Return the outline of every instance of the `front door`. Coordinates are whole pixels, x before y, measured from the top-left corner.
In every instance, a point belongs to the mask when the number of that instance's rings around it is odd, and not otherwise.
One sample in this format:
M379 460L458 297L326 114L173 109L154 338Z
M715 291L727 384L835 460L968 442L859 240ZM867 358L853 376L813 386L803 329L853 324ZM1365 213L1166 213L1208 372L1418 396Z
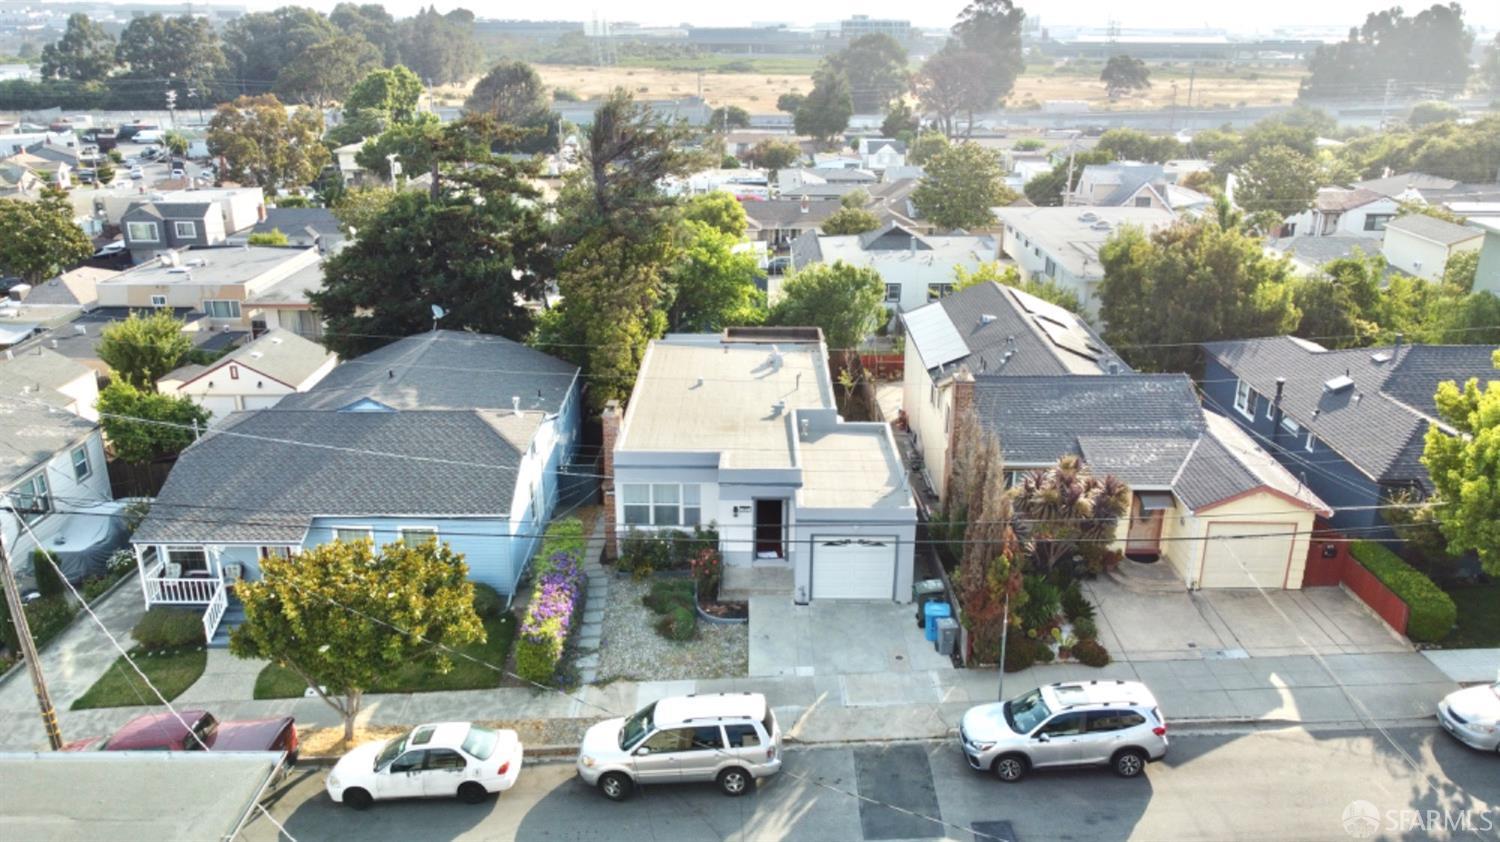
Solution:
M377 796L382 799L417 797L424 795L423 778L423 766L426 752L422 750L407 751L389 764L384 772L379 776Z
M760 560L785 559L785 508L784 501L779 499L758 499L754 501L755 511L755 559Z
M1140 494L1133 494L1131 512L1126 541L1126 556L1154 560L1160 556L1160 539L1164 518L1164 509L1145 504Z
M466 762L462 755L452 749L430 749L426 752L427 756L424 773L420 776L423 780L423 795L449 797L456 795L459 786L465 778Z
M1032 751L1033 765L1039 767L1069 765L1079 762L1082 747L1079 743L1087 738L1085 734L1085 715L1082 711L1056 715L1039 729L1033 737Z

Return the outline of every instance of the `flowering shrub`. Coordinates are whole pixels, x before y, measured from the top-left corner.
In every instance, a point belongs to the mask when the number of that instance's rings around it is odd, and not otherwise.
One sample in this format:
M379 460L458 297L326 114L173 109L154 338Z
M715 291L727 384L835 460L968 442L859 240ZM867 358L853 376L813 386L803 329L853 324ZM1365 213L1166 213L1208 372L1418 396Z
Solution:
M581 602L580 598L586 579L576 554L568 552L555 552L537 564L537 575L530 600L520 626L516 652L518 674L528 681L546 683L552 680Z
M711 600L717 599L723 573L721 557L715 549L706 548L701 550L689 562L691 573L697 584L699 593L704 599Z

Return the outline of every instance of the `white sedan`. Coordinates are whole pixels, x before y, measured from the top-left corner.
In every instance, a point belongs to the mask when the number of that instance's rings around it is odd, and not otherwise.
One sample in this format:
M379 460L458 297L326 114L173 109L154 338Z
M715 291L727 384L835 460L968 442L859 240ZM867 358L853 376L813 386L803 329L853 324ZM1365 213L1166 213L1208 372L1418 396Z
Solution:
M523 748L515 731L490 729L463 722L421 724L403 736L359 746L340 759L326 780L326 788L332 800L362 811L376 800L418 797L456 797L468 803L481 803L491 794L506 791L517 781L522 763Z
M1442 727L1457 739L1472 747L1483 751L1500 752L1500 674L1493 684L1470 687L1454 692L1443 699L1437 706L1437 716Z

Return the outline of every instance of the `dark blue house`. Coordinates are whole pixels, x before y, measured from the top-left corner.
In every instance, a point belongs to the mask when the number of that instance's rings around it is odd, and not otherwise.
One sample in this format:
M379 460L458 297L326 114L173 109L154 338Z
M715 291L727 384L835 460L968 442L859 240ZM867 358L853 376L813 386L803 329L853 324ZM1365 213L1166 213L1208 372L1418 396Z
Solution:
M1420 459L1428 426L1441 423L1433 398L1441 381L1496 378L1491 358L1495 346L1398 345L1333 351L1307 340L1285 337L1205 343L1204 407L1233 420L1334 509L1331 526L1351 536L1385 538L1390 534L1377 508L1400 490L1413 489L1425 495L1432 488Z

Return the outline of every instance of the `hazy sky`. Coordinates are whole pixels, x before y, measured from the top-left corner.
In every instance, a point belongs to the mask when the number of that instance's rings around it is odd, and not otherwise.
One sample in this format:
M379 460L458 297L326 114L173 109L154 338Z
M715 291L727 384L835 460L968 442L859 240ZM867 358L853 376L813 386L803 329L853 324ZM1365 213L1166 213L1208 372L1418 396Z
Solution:
M481 16L586 20L594 17L654 24L745 25L754 21L785 21L802 24L836 20L854 14L911 19L921 26L947 26L964 4L964 0L936 0L914 3L909 0L851 0L837 3L800 0L755 0L751 3L705 3L700 0L650 0L624 3L595 0L551 0L545 3L532 3L436 0L440 11L463 5ZM1256 0L1252 2L1203 2L1196 0L1148 0L1139 3L1116 0L1048 0L1020 4L1045 24L1104 26L1112 16L1123 27L1219 28L1247 32L1269 32L1277 27L1358 25L1369 11L1401 4L1409 14L1431 3L1394 0ZM1500 1L1473 0L1464 3L1466 20L1478 28L1500 29ZM384 0L385 7L398 16L409 15L432 0ZM277 7L291 0L239 0L256 9ZM306 4L329 11L335 0L303 0Z

